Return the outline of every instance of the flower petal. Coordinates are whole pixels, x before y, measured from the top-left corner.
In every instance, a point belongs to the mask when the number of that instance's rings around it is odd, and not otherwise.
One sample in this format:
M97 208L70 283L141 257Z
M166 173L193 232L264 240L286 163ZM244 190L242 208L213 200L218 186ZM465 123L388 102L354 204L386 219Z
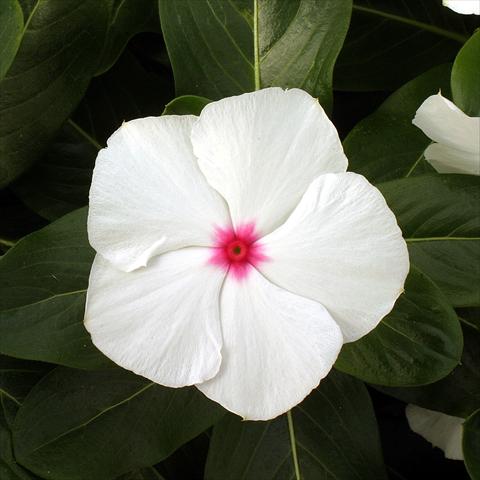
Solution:
M192 141L201 169L209 182L227 200L234 225L255 221L258 230L263 234L270 232L287 218L312 180L320 174L327 172L345 172L348 163L343 151L337 132L316 99L300 89L283 90L279 88L270 88L225 99L207 105L202 112L198 122L192 129Z
M352 173L322 175L312 183L297 207L285 224L261 240L265 254L270 259L258 268L270 281L290 291L322 303L340 326L346 342L354 341L372 330L391 309L402 290L409 268L408 251L394 215L388 207L381 193L362 176Z
M480 175L480 152L474 153L454 148L438 143L433 143L427 147L424 153L426 159L435 169L438 173L455 173L475 175Z
M428 97L417 110L413 123L418 127L430 138L439 144L429 146L425 152L425 157L438 172L445 173L459 173L480 174L480 118L468 117L449 100L439 94Z
M443 0L443 6L447 7L456 12L462 14L473 14L480 15L480 1L476 0Z
M217 374L221 361L221 334L219 316L219 293L225 275L223 271L206 265L210 254L207 248L192 247L163 254L153 259L148 267L127 273L117 270L99 255L95 258L90 277L85 318L85 326L90 333L94 344L108 357L121 366L160 384L172 387L190 385L207 380Z
M223 337L223 360L219 373L212 379L197 386L206 396L219 403L229 410L249 420L267 420L282 414L303 400L329 372L335 361L342 345L342 336L339 328L322 305L286 291L270 283L257 270L252 269L247 279L239 282L232 276L227 276L221 295L221 318Z
M130 271L145 265L153 255L186 246L206 246L210 244L215 223L222 226L230 224L228 210L223 199L207 183L199 169L193 153L190 138L191 127L197 117L191 116L167 116L138 119L125 123L109 138L107 147L99 152L92 180L88 226L89 240L97 252L124 271Z
M463 418L451 416L439 412L426 409L415 405L409 404L406 408L406 414L409 425L412 430L424 438L434 446L441 448L444 452L446 458L456 460L463 460L462 441L463 429L462 425L465 420Z

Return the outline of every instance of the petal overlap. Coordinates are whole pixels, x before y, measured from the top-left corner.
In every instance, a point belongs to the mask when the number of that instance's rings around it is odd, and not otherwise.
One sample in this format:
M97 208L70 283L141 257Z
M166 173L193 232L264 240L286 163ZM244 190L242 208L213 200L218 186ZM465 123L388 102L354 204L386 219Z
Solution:
M222 363L218 374L212 379L197 386L206 396L219 403L229 410L249 420L264 420L276 417L293 407L305 398L329 372L335 361L342 345L342 336L339 328L321 304L291 293L274 285L262 276L256 269L252 269L247 280L239 282L229 275L225 280L221 295L221 317L223 338Z
M206 396L247 420L269 420L287 411L302 401L330 371L344 342L356 340L374 328L400 295L409 267L408 252L394 216L379 191L358 174L346 173L347 161L335 128L316 100L302 90L271 88L210 103L199 116L150 117L125 123L108 141L108 146L99 152L91 186L88 228L90 242L97 252L90 278L84 323L95 345L114 362L161 385L172 387L196 385Z
M200 167L210 184L223 195L229 206L234 225L249 222L255 222L260 233L265 234L277 227L288 217L313 179L323 172L345 172L348 163L336 130L316 99L299 89L283 90L279 88L269 88L260 91L223 99L206 106L192 130L192 142Z
M117 364L162 385L179 387L204 381L214 376L220 367L222 342L219 314L219 294L225 273L208 265L209 249L194 247L166 253L152 259L148 267L127 273L118 270L97 254L92 268L86 306L85 325L97 347Z
M354 341L372 330L391 309L402 290L409 268L408 251L394 215L388 207L381 193L362 176L352 173L322 175L312 183L295 210L285 224L261 240L266 252L271 261L263 263L259 268L270 281L292 292L317 301L324 305L340 327L346 342Z
M99 152L92 180L88 225L89 241L98 253L122 270L129 271L146 265L149 259L156 254L188 246L209 246L215 225L225 226L231 223L225 201L207 183L199 168L193 153L190 138L191 128L197 117L187 116L150 117L126 122L109 138L107 147Z

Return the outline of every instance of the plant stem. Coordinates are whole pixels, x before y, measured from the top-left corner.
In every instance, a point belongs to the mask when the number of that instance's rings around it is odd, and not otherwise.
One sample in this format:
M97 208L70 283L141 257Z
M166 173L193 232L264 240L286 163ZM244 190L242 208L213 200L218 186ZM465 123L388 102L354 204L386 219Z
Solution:
M296 480L301 480L300 470L299 465L297 452L295 435L292 415L291 410L287 412L287 417L291 448Z
M2 245L8 248L10 248L14 246L16 242L14 241L3 238L0 238L0 245Z
M259 45L258 19L258 0L254 0L253 30L254 38L254 74L255 90L259 90L261 88L260 73Z
M77 123L70 119L68 119L67 122L68 123L83 137L90 143L98 150L102 149L103 147L90 135L77 124Z

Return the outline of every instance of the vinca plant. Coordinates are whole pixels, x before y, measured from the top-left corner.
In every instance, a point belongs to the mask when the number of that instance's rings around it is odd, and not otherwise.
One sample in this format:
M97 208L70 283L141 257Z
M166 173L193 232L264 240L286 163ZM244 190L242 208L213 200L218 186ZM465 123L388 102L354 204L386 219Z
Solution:
M353 480L480 479L480 0L0 0L0 480Z

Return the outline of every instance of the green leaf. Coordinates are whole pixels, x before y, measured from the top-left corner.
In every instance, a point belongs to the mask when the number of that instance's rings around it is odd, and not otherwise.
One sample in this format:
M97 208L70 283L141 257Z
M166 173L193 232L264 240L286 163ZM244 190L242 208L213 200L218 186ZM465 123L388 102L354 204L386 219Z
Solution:
M412 268L405 284L405 292L397 301L394 308L372 332L355 342L344 345L335 365L340 370L368 382L381 385L398 386L420 385L434 382L444 377L458 365L462 352L463 342L461 328L455 312L436 285L418 270Z
M393 90L430 68L453 60L462 45L477 26L477 20L466 15L460 15L442 6L440 0L425 2L414 0L354 0L351 24L346 40L337 62L334 74L334 87L339 90L358 91Z
M106 5L103 0L85 0L81 2L74 0L38 0L23 3L25 23L21 41L15 59L5 77L0 83L0 188L14 179L42 155L49 143L81 99L96 68L99 55L99 44L103 44L108 17Z
M0 82L10 67L16 55L22 36L22 31L24 26L22 10L17 0L3 0L0 4L0 25L2 26L0 30Z
M50 369L50 365L37 362L29 362L0 355L0 409L4 412L0 412L0 417L2 414L6 425L10 428L16 415L18 409L25 397L31 389Z
M11 438L11 433L3 417L2 409L0 407L0 480L34 480L38 478L28 472L19 465L17 463L14 457Z
M36 362L26 361L0 355L0 395L18 406L20 406L27 394L33 386L36 383L47 373L50 367L48 365Z
M118 478L117 480L165 480L163 476L153 467L149 467L133 472L131 472Z
M427 97L437 93L440 89L444 96L449 96L450 72L450 65L444 65L435 68L421 75L403 86L389 97L374 113L358 123L344 141L344 147L349 163L349 169L366 177L373 183L401 178L427 172L434 169L424 160L423 153L431 141L420 129L412 124L416 111Z
M378 185L388 204L395 214L408 245L411 262L432 279L440 288L454 306L480 306L480 290L478 282L480 275L480 185L480 177L469 175L442 175L434 174L396 180Z
M96 75L100 75L112 67L122 52L130 38L136 34L142 32L159 30L158 19L158 0L108 0L110 12L109 13L109 23L105 42Z
M21 240L0 259L0 353L16 357L43 361L81 368L92 368L106 364L107 360L93 345L88 334L83 325L84 306L90 268L95 253L88 243L86 231L86 208L72 213Z
M48 220L54 220L72 211L88 204L88 196L93 168L98 151L99 145L74 122L69 120L64 126L41 160L34 165L29 171L12 185L15 192L29 208Z
M57 368L34 387L18 412L13 429L14 448L18 462L46 479L93 480L108 480L138 468L149 466L168 456L177 448L209 427L223 416L225 410L208 400L196 388L170 389L162 387L122 369L86 371Z
M479 409L467 419L463 426L463 450L465 465L470 475L473 480L480 478L480 409Z
M228 415L214 427L207 462L205 480L239 479L274 480L295 478L293 444L298 461L299 472L301 480L316 480L320 478L334 478L338 480L357 478L374 480L386 478L375 417L367 390L361 382L333 370L303 403L293 409L290 427L286 414L268 422L245 422L232 415Z
M284 2L277 0L265 2L257 0L184 0L180 2L160 0L160 15L163 33L174 72L177 95L194 94L215 100L269 86L302 88L320 99L320 103L328 110L332 100L331 87L333 66L347 31L352 0L295 0Z
M452 70L451 86L455 104L468 115L478 117L480 114L480 31L477 31L463 47L456 58Z
M432 384L420 387L404 388L377 387L380 391L399 399L429 409L443 412L449 415L466 418L480 406L480 332L467 325L463 325L464 339L464 348L460 364L447 376L441 380Z
M74 115L73 120L99 144L103 146L112 133L120 127L123 122L139 117L156 116L161 115L166 103L171 100L173 93L171 87L165 78L146 71L134 55L127 50L108 73L93 79L85 96Z
M39 229L46 225L46 221L27 208L23 202L17 197L13 193L10 189L0 190L0 255L4 254L8 249L15 245L16 241L35 230Z
M176 98L167 104L162 115L185 115L189 114L198 116L201 112L204 107L211 101L208 98L191 95L185 95Z
M456 310L459 317L463 322L476 329L480 331L480 307L470 307L468 308L460 308Z
M169 91L155 76L146 72L132 55L126 52L110 71L93 80L75 116L76 120L69 119L43 157L23 176L12 185L15 192L30 208L49 220L55 220L63 215L88 204L88 196L93 168L98 151L113 132L125 121L133 118L152 115L159 115L168 97Z
M0 355L0 479L5 480L33 480L37 478L18 465L14 457L13 452L11 436L11 428L18 409L26 395L31 389L45 374L48 370L49 366L35 362L28 362L7 357Z

